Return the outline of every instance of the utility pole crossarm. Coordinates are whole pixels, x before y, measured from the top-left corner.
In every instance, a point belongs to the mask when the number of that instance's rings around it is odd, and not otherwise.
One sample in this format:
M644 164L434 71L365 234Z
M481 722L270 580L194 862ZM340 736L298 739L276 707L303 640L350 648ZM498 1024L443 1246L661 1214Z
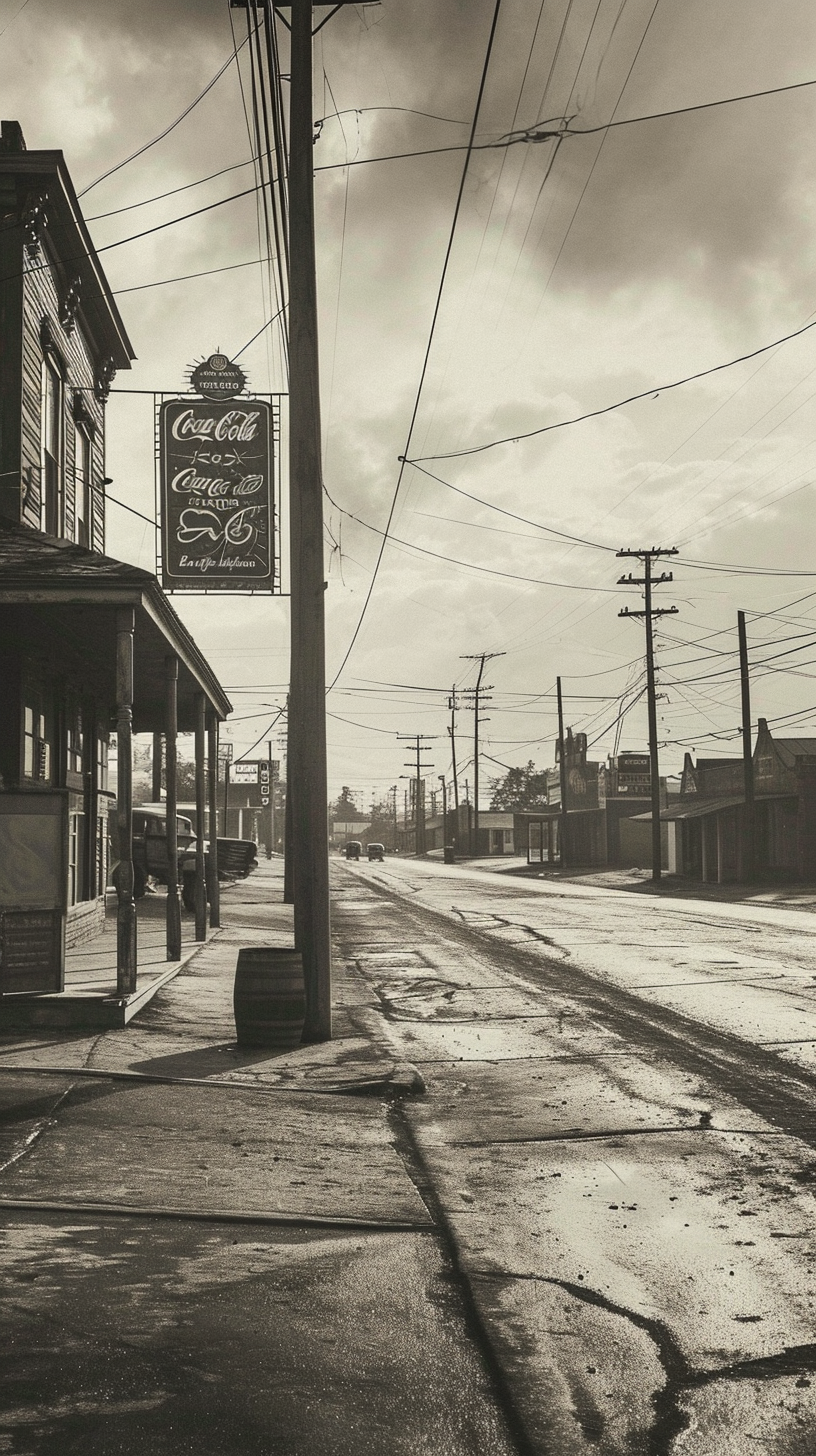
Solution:
M647 613L646 609L640 610L631 610L627 608L619 610L618 617L645 618L649 615L653 620L662 616L676 614L679 609L674 605L668 608L656 609L652 609Z

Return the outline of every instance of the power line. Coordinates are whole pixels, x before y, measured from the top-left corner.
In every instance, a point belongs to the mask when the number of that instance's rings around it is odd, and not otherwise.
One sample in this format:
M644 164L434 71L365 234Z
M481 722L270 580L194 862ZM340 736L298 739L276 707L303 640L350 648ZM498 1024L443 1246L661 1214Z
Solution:
M528 577L515 573L511 573L454 558L449 553L441 553L397 537L386 529L378 528L337 503L324 486L324 492L336 510L383 538L383 548L387 539L396 546L441 560L453 565L513 580L539 585L549 586L572 591L612 593L614 589L571 582L553 581L546 579ZM347 654L329 690L337 680L353 645L353 638ZM382 549L377 565L382 556ZM362 619L361 613L358 629Z
M616 128L684 115L813 87L816 80L804 81L693 105L635 117L609 121L590 128L569 128L569 117L546 119L516 133L507 133L505 139L519 142L545 140L549 137L540 138L533 134L539 126L549 127L562 121L567 124L563 135L572 136L593 135Z
M141 200L106 212L85 217L86 223L101 220L143 207L206 183L230 172L252 165L257 159L253 157L248 160L230 165L206 176Z
M62 262L70 262L95 256L148 236L242 198L257 193L259 189L254 186L193 210L189 212L113 242L78 253L63 256ZM51 265L47 260L33 265L25 270L27 276L35 272L50 269ZM18 273L3 277L0 282L10 282L24 274Z
M246 41L236 47L225 62L203 89L172 123L156 136L102 174L78 192L77 197L81 198L102 182L140 156L170 134L191 112L205 97L237 57Z
M415 425L427 370L461 206L469 164L473 149L478 122L502 0L496 0L464 164L458 190L451 227L424 357L407 436L384 533L372 576L362 609L346 652L329 688L333 687L338 680L351 654L362 626L378 575L400 491L407 456Z
M570 117L560 116L538 123L515 134L511 133L494 141L475 143L472 150L497 150L524 143L536 144L553 140L557 142L578 137L607 133L614 128L625 127L721 107L816 86L816 79L803 82L694 105L641 116L609 121L590 128L570 128ZM338 169L345 166L358 166L458 152L466 149L466 144L453 144L441 147L433 147L379 156L359 158L349 162L323 164L316 167L315 172ZM362 110L394 109L399 110L407 108L363 108ZM538 132L543 126L549 130Z
M117 296L135 291L139 291L169 284L190 280L265 263L272 261L269 257L262 257L231 265L225 265L185 275L179 275L175 277L112 290L113 296Z
M286 312L288 305L285 304L273 314L239 350L231 356L233 360L238 359L263 332L273 323Z
M608 414L635 402L649 398L656 398L661 394L730 368L759 356L816 328L816 319L799 328L756 349L730 360L667 383L655 385L648 389L611 404L571 418L460 450L409 459L405 462L415 466L422 462L459 458L483 452L501 445L515 443Z
M429 478L434 480L448 489L489 509L534 528L572 543L615 554L615 548L564 532L506 509L472 494L432 473L413 460L408 460L409 464Z

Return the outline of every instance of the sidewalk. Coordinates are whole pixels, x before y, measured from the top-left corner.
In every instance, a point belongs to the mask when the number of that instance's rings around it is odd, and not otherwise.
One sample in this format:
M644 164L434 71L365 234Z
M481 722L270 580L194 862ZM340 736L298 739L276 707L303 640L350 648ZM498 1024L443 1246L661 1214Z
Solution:
M24 994L7 995L0 1000L0 1033L36 1027L67 1028L80 1026L123 1027L144 1009L149 1002L199 948L194 936L194 918L182 913L182 935L181 956L178 961L168 962L166 952L166 893L147 896L137 902L137 927L138 959L135 991L123 995L117 991L117 907L115 894L109 892L103 930L91 939L67 951L65 961L65 987L62 992L42 995Z
M236 1049L230 999L239 945L292 943L291 910L281 903L280 862L272 861L222 894L223 926L133 1022L119 1031L29 1031L0 1039L0 1196L4 1227L0 1263L6 1286L0 1449L18 1456L188 1456L437 1456L512 1456L514 1444L431 1217L413 1179L389 1113L395 1058L374 994L352 968L338 978L334 1040L280 1054Z

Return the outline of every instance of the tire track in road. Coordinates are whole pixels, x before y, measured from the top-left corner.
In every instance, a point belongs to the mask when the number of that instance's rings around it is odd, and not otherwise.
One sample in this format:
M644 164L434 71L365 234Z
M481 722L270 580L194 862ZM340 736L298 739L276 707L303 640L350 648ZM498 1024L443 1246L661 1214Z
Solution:
M700 1418L706 1391L735 1404L733 1429L720 1450L731 1454L728 1439L749 1439L750 1391L741 1404L734 1391L765 1385L768 1394L755 1397L764 1419L811 1387L816 1361L807 1314L775 1323L762 1305L725 1302L723 1320L733 1320L734 1338L689 1340L687 1324L677 1318L677 1280L648 1264L642 1281L607 1283L610 1268L622 1252L640 1270L637 1236L612 1234L608 1259L588 1253L574 1274L568 1238L562 1252L557 1236L538 1246L525 1240L526 1192L533 1184L519 1180L515 1171L531 1165L508 1161L509 1145L539 1144L545 1161L532 1167L536 1184L544 1177L576 1181L582 1165L567 1150L564 1163L552 1162L552 1145L632 1144L694 1136L707 1145L716 1128L710 1112L700 1113L698 1127L625 1124L585 1130L567 1126L552 1134L512 1135L512 1107L505 1105L511 1133L452 1139L443 1127L451 1112L451 1087L464 1071L457 1055L438 1056L438 1108L392 1109L397 1147L442 1230L473 1316L532 1447L538 1452L590 1452L668 1456ZM773 1125L771 1130L728 1125L727 1137L796 1138L807 1146L786 1171L794 1186L816 1182L816 1162L808 1165L807 1148L816 1147L816 1075L782 1061L775 1053L613 984L555 951L540 932L517 939L524 926L490 915L473 924L453 907L444 910L369 881L367 916L336 914L334 926L347 954L373 982L395 1033L399 1022L416 1021L420 1042L424 1027L451 1026L450 1005L437 1004L444 981L477 1009L485 991L495 991L502 978L511 998L549 998L553 1019L570 1004L579 1036L599 1028L629 1048L629 1055L700 1078L715 1105L718 1090ZM562 1329L540 1331L542 1321L517 1292L522 1287L559 1291L594 1323ZM615 1362L601 1346L612 1320L621 1333L608 1341L635 1355L640 1375L632 1378L632 1410L615 1393ZM576 1046L568 1058L531 1045L524 1059L536 1070L558 1059L606 1063L620 1051ZM476 1112L495 1124L489 1092L499 1088L504 1064L485 1052L464 1075L469 1082L489 1065L491 1080ZM371 927L376 899L388 904L375 959L369 960L354 931ZM754 1250L757 1225L746 1239L744 1226L714 1236L718 1249ZM531 1006L529 1017L473 1010L471 1023L541 1020L542 1011ZM563 1199L547 1227L562 1233L571 1212L580 1212L580 1187L572 1203ZM696 1192L703 1200L715 1189L716 1163L703 1163ZM428 998L428 1015L406 1016L408 996ZM411 946L414 966L390 964L389 949L403 952ZM459 1154L498 1149L499 1157L469 1164ZM789 1228L764 1233L771 1240L809 1237ZM765 1166L752 1175L773 1178L770 1208L782 1177ZM758 1217L739 1198L732 1219ZM410 991L404 981L421 971L428 980ZM803 1403L803 1418L816 1433L816 1419ZM785 1430L790 1435L799 1416L787 1412ZM724 1231L720 1209L707 1222ZM726 1183L725 1199L737 1197L734 1183ZM751 1254L742 1267L763 1270ZM781 1293L771 1305L788 1308ZM729 1167L730 1149L722 1159L723 1172ZM543 1203L556 1207L542 1187ZM746 1342L742 1332L760 1330Z
M816 1074L786 1062L773 1051L726 1032L705 1025L691 1015L657 1005L582 968L574 957L567 962L548 953L546 937L536 935L535 943L510 942L481 925L467 924L456 910L449 912L410 900L380 883L367 881L367 891L391 906L387 923L394 945L422 946L430 923L463 948L501 957L501 969L523 980L533 990L570 1000L632 1048L663 1056L675 1066L705 1079L767 1121L816 1150ZM341 900L335 912L336 932L342 941L343 908ZM356 940L351 917L346 951L353 956Z

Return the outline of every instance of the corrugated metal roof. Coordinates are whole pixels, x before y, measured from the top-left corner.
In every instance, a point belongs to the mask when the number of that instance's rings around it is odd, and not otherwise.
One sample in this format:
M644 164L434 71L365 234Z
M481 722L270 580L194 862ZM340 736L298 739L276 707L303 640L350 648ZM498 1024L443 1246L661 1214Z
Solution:
M797 757L808 755L816 755L816 737L808 737L806 738L772 738L773 743L786 766L792 767Z

